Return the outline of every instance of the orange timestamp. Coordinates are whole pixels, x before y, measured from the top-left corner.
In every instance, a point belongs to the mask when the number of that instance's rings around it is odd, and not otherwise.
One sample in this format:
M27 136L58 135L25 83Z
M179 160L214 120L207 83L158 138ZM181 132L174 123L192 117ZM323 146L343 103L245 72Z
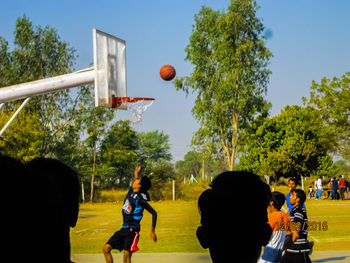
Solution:
M299 231L303 230L312 231L327 231L328 229L328 222L326 221L311 221L307 223L305 221L304 223L298 222L286 222L288 223L282 222L276 222L276 230L279 231L287 230L288 231Z

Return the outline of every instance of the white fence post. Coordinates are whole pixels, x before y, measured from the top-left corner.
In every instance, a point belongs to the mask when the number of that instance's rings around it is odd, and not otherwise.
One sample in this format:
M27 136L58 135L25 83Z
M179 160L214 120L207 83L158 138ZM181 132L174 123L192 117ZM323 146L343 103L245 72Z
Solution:
M85 201L84 188L84 184L82 181L82 198L83 204Z
M175 180L173 180L172 183L172 190L173 200L175 200Z

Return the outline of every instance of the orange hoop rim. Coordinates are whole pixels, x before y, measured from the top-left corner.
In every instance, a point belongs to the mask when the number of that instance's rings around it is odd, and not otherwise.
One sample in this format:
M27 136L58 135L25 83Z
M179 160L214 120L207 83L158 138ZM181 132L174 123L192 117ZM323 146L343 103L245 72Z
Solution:
M155 100L155 98L141 97L118 97L112 96L112 108L117 108L123 103L135 103L141 101L151 101Z

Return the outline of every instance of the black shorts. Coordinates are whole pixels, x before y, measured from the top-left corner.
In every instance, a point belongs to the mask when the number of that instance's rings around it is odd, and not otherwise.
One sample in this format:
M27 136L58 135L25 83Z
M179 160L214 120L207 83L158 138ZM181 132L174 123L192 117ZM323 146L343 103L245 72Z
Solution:
M138 250L137 244L139 239L139 233L134 230L135 229L129 228L121 228L120 230L115 232L110 238L107 242L113 249L117 249L120 251L125 250L130 252L134 252Z
M308 252L298 253L294 253L286 251L282 258L280 262L283 263L311 263L311 261L309 257Z

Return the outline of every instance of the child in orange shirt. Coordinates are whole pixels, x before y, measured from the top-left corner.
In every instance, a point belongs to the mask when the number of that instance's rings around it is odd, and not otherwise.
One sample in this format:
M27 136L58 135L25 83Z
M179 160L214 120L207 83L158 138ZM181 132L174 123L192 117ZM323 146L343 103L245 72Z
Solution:
M278 263L281 259L286 235L291 234L287 232L290 225L290 219L289 215L285 213L280 210L285 202L285 196L281 193L276 191L272 193L272 198L269 205L267 209L268 215L268 222L271 227L273 231L269 243L265 246L263 254L258 263Z

